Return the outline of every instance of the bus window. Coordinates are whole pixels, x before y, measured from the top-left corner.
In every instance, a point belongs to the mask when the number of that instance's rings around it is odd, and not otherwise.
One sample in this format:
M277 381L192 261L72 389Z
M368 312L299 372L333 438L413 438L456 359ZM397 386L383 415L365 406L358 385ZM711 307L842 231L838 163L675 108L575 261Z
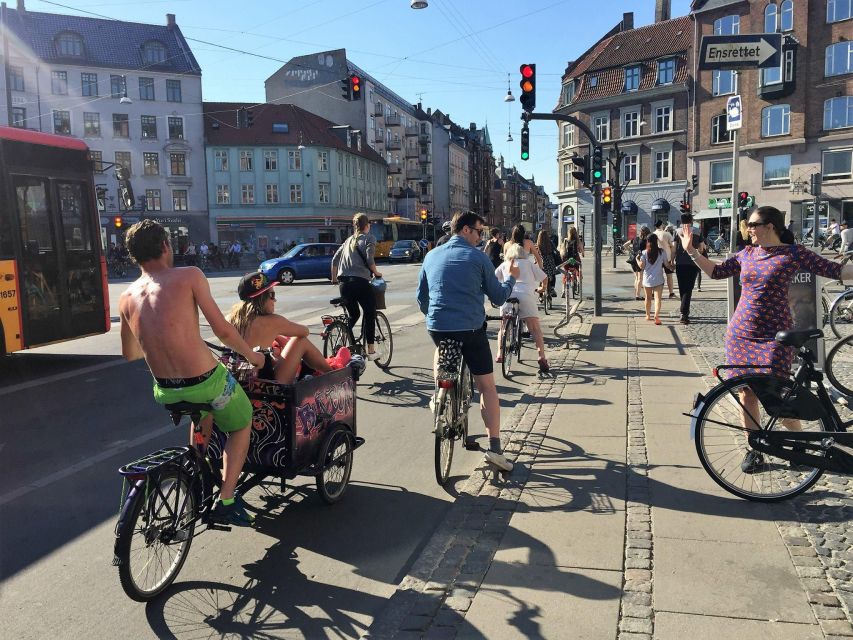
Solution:
M58 289L58 266L51 228L51 220L48 197L47 181L39 178L24 176L15 176L15 187L20 228L23 248L23 272L24 284L23 297L29 319L36 322L43 321L42 330L45 334L51 324L55 329L61 326L61 316L59 312Z
M12 225L11 220L8 215L9 209L5 206L0 209L0 260L5 259L10 259L15 258Z
M94 312L102 306L99 294L100 289L97 253L93 251L94 241L93 232L89 223L92 219L89 203L88 193L81 182L56 182L59 196L59 216L66 253L67 278L66 282L71 308L72 319L80 314Z
M60 216L63 232L65 247L67 251L81 250L92 251L92 235L87 223L90 216L84 216L83 210L84 206L83 188L80 183L59 183L58 188L59 192Z

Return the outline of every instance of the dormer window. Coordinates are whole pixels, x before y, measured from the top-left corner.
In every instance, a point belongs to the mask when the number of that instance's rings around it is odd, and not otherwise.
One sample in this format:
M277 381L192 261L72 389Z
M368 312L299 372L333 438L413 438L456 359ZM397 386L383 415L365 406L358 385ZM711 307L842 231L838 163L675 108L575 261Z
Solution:
M68 57L83 57L83 41L80 35L70 32L60 33L56 40L56 47L58 55Z
M641 69L639 66L625 67L625 80L624 91L627 92L636 91L639 89L641 76Z
M676 60L673 58L667 58L669 59L659 60L657 64L657 85L668 85L673 83L675 74L676 64Z
M590 76L588 80L588 85L591 89L592 88L596 87L598 84L598 76Z
M144 62L150 64L155 64L164 63L167 58L167 50L164 44L158 41L150 41L144 45L143 52Z

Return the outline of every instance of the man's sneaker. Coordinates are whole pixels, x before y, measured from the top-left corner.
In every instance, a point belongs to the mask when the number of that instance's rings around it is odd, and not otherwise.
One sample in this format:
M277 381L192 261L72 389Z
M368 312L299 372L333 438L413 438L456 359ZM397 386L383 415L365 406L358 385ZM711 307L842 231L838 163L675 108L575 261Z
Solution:
M361 355L352 355L350 360L348 364L353 372L355 378L359 379L364 372L366 368L366 363L364 359Z
M484 456L484 460L488 463L495 466L504 471L509 472L513 470L513 463L507 460L505 456L501 453L496 453L491 451L487 451Z
M748 451L741 464L741 469L744 474L754 474L760 470L764 463L764 459L761 453L753 450Z
M255 517L245 509L245 502L240 499L229 505L224 505L220 500L209 517L215 522L235 526L242 526L249 527L254 525Z
M430 411L434 413L436 404L437 395L435 392L430 396L429 403L429 407Z

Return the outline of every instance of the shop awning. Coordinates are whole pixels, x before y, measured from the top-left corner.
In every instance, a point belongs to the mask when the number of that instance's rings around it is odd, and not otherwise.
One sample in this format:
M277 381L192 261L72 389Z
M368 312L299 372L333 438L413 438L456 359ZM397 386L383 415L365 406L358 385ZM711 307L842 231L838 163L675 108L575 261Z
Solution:
M621 212L624 214L636 215L638 212L638 208L636 204L633 200L624 200L621 205Z
M731 216L731 209L724 209L720 210L716 209L703 209L693 214L693 220L714 219L721 217L728 220Z
M670 203L664 198L659 198L654 200L651 206L651 212L661 212L668 213L671 207Z

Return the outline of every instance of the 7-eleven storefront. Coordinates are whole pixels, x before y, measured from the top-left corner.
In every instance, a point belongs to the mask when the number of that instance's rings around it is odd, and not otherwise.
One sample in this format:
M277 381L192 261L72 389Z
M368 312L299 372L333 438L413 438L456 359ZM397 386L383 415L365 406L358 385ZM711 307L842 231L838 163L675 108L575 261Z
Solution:
M295 244L319 242L340 242L350 234L352 221L351 216L321 216L217 217L215 217L216 233L220 247L227 247L236 240L244 246L266 251L274 247L284 249Z

